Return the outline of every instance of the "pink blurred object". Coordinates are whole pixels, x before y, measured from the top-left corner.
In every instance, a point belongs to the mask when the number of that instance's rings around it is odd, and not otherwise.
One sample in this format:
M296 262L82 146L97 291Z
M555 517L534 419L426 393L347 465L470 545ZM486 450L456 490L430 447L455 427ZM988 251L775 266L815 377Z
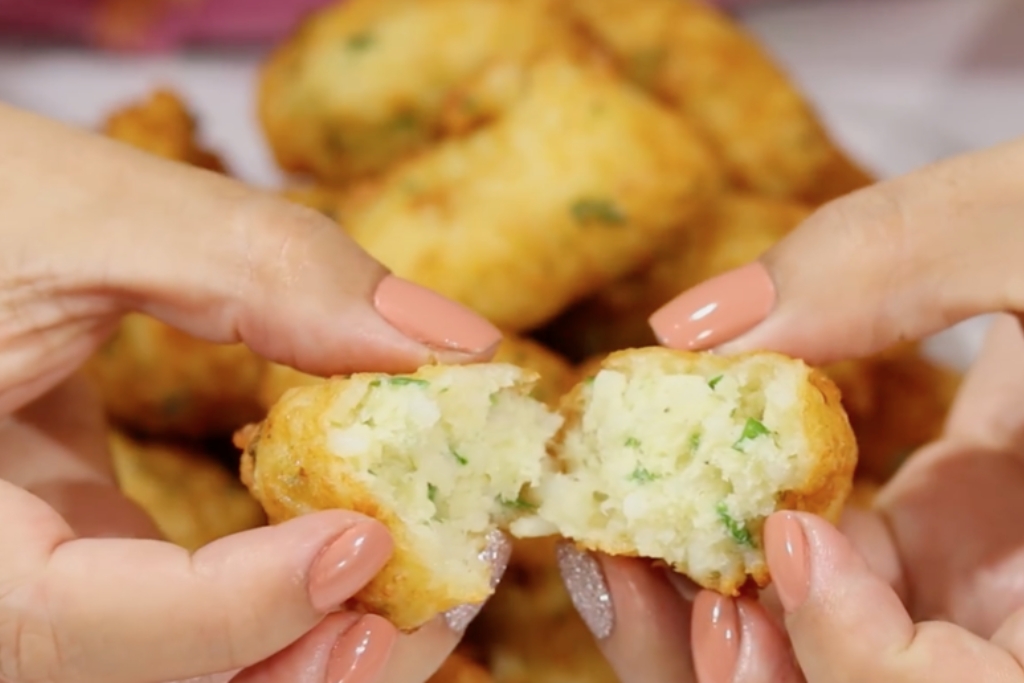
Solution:
M274 42L286 36L309 12L339 0L167 0L157 3L152 16L127 38L117 40L115 45L105 38L103 22L104 9L109 10L111 0L0 0L0 34L19 38L69 40L111 47L146 50L168 50L184 44L205 43L263 43ZM714 4L725 7L732 7L757 0L709 0ZM134 0L142 5L147 0Z
M172 0L155 9L153 19L142 27L139 35L132 37L130 44L116 46L146 50L169 49L187 43L263 43L276 41L289 33L310 12L338 0L176 0ZM103 44L101 20L105 0L0 0L0 33L20 38L69 40Z

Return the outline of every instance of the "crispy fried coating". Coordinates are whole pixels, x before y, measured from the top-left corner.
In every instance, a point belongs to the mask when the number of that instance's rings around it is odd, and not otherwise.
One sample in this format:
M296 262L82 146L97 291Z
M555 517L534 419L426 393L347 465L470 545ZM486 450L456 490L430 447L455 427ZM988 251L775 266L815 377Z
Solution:
M492 360L497 363L506 363L535 372L540 376L531 395L535 398L553 406L575 383L576 373L573 367L561 356L533 340L515 335L506 334ZM269 410L290 388L323 382L322 378L306 374L281 364L267 363L258 389L258 400L264 410Z
M809 511L835 522L849 493L857 458L856 443L837 388L823 373L800 362L774 353L755 353L728 357L652 347L618 352L606 358L596 376L578 384L560 403L565 425L551 448L559 470L544 478L533 497L541 503L535 516L560 533L588 550L662 560L703 587L736 596L749 581L762 588L770 581L761 539L764 520L773 512L783 509ZM529 535L531 519L515 520L510 529L517 536Z
M592 636L575 609L561 579L555 557L557 538L515 539L508 569L496 591L470 629L467 638L481 652L497 683L619 683L617 678L598 649Z
M653 262L636 272L609 285L563 314L537 336L572 359L577 360L621 349L652 345L656 341L647 322L650 315L677 295L703 281L756 259L810 215L812 209L801 203L762 197L746 193L729 193L704 211L688 229L676 232L672 243L658 254Z
M435 674L426 683L495 683L494 679L489 672L463 653L456 651L449 656Z
M196 438L229 434L243 425L258 418L261 413L256 397L265 362L241 344L218 345L194 338L150 317L139 314L129 314L123 318L116 333L85 365L85 373L98 387L108 416L119 425L129 430L152 436L174 436Z
M155 155L171 160L182 162L217 172L225 172L226 167L218 155L202 146L198 140L197 121L180 96L168 89L158 89L143 100L125 107L111 114L102 127L102 132L109 137Z
M377 172L434 142L449 129L465 129L504 110L518 94L524 68L539 56L551 53L582 54L585 44L564 18L559 0L348 0L315 13L291 39L278 48L265 67L260 85L259 116L278 162L287 170L310 172L335 184Z
M531 394L537 374L510 365L493 363L462 366L427 366L408 376L357 374L287 391L261 424L241 432L237 443L244 448L242 478L274 523L321 509L348 509L379 519L390 531L396 548L387 565L353 598L356 605L389 618L399 629L413 630L447 609L483 601L493 592L492 571L486 548L493 534L529 503L521 497L525 486L536 483L547 462L546 445L562 421Z
M221 537L263 525L266 519L260 506L235 476L197 450L176 444L137 441L113 430L109 435L110 449L117 482L124 495L141 507L152 519L166 540L191 550L195 550Z
M699 126L724 159L736 185L763 194L818 203L870 184L871 179L832 142L809 104L756 40L719 10L699 0L570 0L571 5L592 33L610 49L633 80L663 98Z
M716 165L700 141L682 121L603 69L553 58L531 68L526 93L497 122L466 137L444 143L390 172L381 182L377 196L348 211L344 227L360 245L397 274L463 303L506 330L519 331L540 325L575 300L632 271L672 240L686 220L715 198L720 178Z

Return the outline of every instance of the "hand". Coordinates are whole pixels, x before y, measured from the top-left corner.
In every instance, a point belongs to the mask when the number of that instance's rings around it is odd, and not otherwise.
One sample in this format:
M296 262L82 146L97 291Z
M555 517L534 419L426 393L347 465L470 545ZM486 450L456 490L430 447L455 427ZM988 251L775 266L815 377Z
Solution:
M140 310L192 334L216 342L243 342L269 359L322 375L364 369L405 372L433 357L456 363L487 358L501 338L494 328L460 306L392 276L319 215L212 174L164 161L0 106L0 462L0 681L140 683L144 681L371 681L386 667L387 681L418 683L426 679L461 637L440 619L412 636L401 636L383 619L340 612L338 606L375 574L391 553L391 538L378 522L344 511L325 512L223 539L192 554L157 540L151 523L116 492L106 451L102 417L86 386L72 377L78 366L97 349L127 310Z
M837 530L819 519L796 513L777 513L766 524L765 545L774 584L758 601L700 593L692 603L686 590L672 595L667 586L681 583L630 560L596 558L610 600L596 600L576 582L576 601L583 606L608 605L612 625L600 633L602 646L625 683L683 681L706 683L812 683L993 680L1024 681L1024 586L1019 579L1024 562L1021 491L1024 486L1024 340L1017 317L1005 316L992 330L984 352L968 376L941 440L921 450L881 493L873 512L848 511ZM902 340L919 338L981 313L1024 311L1024 282L1017 272L1024 253L1024 140L960 158L854 194L827 205L756 263L721 276L686 292L652 316L652 327L666 346L695 349L714 348L725 353L765 347L821 363L872 354ZM678 646L691 639L693 650Z

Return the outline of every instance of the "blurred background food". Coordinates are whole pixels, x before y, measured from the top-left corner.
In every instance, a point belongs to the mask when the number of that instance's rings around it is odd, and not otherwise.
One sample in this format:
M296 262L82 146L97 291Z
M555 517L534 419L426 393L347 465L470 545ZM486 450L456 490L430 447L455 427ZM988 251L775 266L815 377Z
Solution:
M808 101L757 41L729 17L694 0L348 0L313 14L267 58L258 85L258 112L266 139L290 181L279 190L285 198L323 213L393 271L466 303L509 333L497 359L536 370L544 377L537 397L552 402L609 351L655 343L645 319L681 290L758 257L826 201L871 183L871 177L836 144ZM290 387L320 379L261 360L240 345L217 345L193 338L141 314L131 314L86 367L117 430L110 435L119 482L169 539L190 549L263 522L262 513L238 481L236 457L228 446L232 431L258 418ZM433 683L613 683L614 679L558 579L553 538L516 542L508 574L468 635L465 645L433 679ZM825 368L840 386L862 450L857 504L870 505L871 495L917 447L938 436L960 376L926 358L918 345L904 345L872 358L847 361ZM111 138L167 159L227 174L188 105L174 91L157 85L111 114L101 128Z

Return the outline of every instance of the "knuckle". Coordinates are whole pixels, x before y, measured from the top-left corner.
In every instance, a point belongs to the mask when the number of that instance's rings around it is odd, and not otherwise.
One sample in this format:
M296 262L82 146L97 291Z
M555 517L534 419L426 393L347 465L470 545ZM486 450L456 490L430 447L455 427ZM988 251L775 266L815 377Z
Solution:
M58 638L46 606L46 597L38 586L30 584L4 588L0 586L0 681L12 683L50 683L59 680L63 665L63 658Z

